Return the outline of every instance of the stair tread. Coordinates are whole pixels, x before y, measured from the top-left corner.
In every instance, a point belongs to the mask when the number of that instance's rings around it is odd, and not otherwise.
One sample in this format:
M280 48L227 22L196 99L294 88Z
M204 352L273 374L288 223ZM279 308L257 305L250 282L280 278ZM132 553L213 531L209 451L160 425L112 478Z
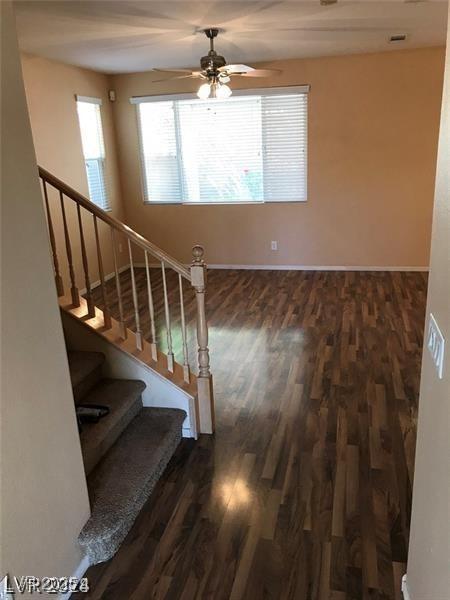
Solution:
M74 351L69 351L68 354L69 369L72 386L74 388L80 384L97 368L102 365L105 359L104 353L96 352Z
M83 424L80 438L86 473L89 474L95 466L116 440L123 430L142 408L141 394L147 386L144 382L137 380L109 379L102 379L83 399L82 404L100 404L108 407L111 411L97 423L89 423Z
M179 409L143 408L126 429L88 478L92 514L82 531L78 540L85 549L92 564L107 560L113 556L131 527L137 515L152 491L181 439L182 425L187 413Z

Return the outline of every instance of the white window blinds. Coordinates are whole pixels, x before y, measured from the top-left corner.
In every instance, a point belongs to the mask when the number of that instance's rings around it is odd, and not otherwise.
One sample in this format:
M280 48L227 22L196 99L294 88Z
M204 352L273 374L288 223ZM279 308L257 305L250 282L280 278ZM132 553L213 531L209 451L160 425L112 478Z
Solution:
M110 210L110 206L108 194L108 189L105 172L105 151L100 108L101 104L101 100L93 98L89 98L77 96L77 109L80 127L83 153L85 162L90 200L104 210Z
M307 190L307 94L300 95L266 96L261 98L261 110L263 142L264 199L272 201L281 200L285 201L306 200Z
M158 102L158 103L142 105L139 115L140 129L142 170L145 175L143 179L145 200L155 199L159 202L180 202L182 198L180 185L175 121L174 102Z
M307 92L236 95L225 100L201 100L189 98L183 99L134 100L137 104L141 151L142 176L145 202L225 202L306 201L307 181Z

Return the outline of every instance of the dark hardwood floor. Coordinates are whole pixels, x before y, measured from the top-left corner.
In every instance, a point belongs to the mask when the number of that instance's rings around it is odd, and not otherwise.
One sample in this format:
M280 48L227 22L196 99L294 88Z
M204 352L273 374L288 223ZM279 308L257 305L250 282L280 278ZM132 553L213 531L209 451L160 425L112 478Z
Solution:
M217 429L214 436L202 436L198 442L184 440L117 555L109 562L89 569L90 599L261 599L400 600L400 582L407 558L421 354L426 294L425 273L249 271L209 271L207 299L212 367L215 385ZM186 291L191 357L195 358L194 320L195 306L192 294ZM164 336L160 274L152 270L157 299L158 333ZM136 269L142 307L146 303L144 270ZM126 304L132 325L129 273L121 275L127 294ZM179 319L174 315L176 354L180 360ZM176 299L176 277L169 277L172 296ZM142 318L146 334L149 328L148 320ZM108 283L112 298L115 288Z

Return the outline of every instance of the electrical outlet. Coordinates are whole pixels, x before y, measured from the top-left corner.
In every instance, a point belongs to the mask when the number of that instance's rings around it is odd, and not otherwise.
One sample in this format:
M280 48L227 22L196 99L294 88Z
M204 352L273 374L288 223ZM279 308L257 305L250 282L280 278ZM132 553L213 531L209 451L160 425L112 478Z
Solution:
M271 241L271 250L273 251L277 251L278 249L278 242L276 241Z
M445 342L444 338L432 313L430 313L427 342L427 346L433 360L439 378L442 379L443 375L444 354Z

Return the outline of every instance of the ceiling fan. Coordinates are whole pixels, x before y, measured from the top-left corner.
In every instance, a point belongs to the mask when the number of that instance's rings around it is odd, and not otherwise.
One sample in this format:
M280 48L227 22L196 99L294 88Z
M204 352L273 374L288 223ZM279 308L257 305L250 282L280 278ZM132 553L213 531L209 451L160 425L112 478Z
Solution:
M155 83L168 80L190 78L197 78L204 81L198 90L197 95L200 99L215 98L224 99L229 97L233 93L228 84L232 77L238 76L245 77L268 77L281 71L277 69L256 69L250 66L242 64L236 64L228 65L224 57L218 54L214 47L214 40L218 35L220 29L214 28L203 29L206 36L210 41L210 49L207 55L202 57L200 61L201 70L197 71L192 71L184 69L153 69L153 71L162 72L169 72L186 73L166 79L156 80Z

